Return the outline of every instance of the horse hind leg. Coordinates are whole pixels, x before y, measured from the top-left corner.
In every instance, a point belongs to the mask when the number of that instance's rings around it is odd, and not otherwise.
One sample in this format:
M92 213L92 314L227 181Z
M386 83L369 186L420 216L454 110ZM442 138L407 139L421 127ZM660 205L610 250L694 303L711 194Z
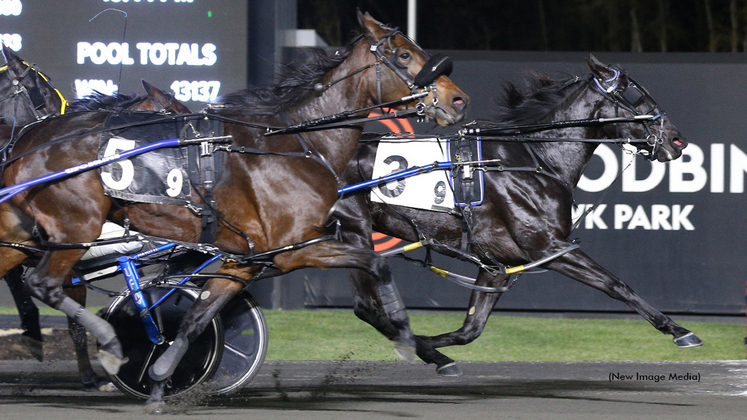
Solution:
M576 249L566 254L549 264L548 268L565 275L582 283L602 291L611 297L626 304L637 312L646 320L662 333L672 335L674 343L681 348L696 347L702 345L702 341L693 333L677 324L673 320L656 309L639 296L627 285L597 263L580 250Z
M397 343L403 328L410 329L406 311L393 280L390 284L376 285L376 279L361 270L348 269L349 274L353 287L354 312L357 317L373 327L388 339ZM459 376L461 372L454 360L437 351L434 347L415 335L414 340L414 354L427 364L435 364L438 373L445 376ZM403 358L410 357L413 349L395 344L395 351ZM401 318L405 319L407 323L403 325Z
M275 258L276 265L286 271L302 267L333 268L347 268L353 282L355 294L354 305L356 316L370 324L395 344L395 352L405 360L414 361L416 355L428 364L434 363L444 374L458 374L459 370L451 359L437 351L431 346L414 336L410 327L408 315L385 260L371 250L335 241L328 241L293 252L280 255Z
M461 328L455 331L431 337L418 336L425 342L436 348L458 345L465 345L470 343L480 336L495 305L502 293L490 293L481 291L473 290L471 295L467 314ZM509 277L505 275L494 276L486 271L481 269L477 278L476 284L481 286L494 287L504 286L509 282Z

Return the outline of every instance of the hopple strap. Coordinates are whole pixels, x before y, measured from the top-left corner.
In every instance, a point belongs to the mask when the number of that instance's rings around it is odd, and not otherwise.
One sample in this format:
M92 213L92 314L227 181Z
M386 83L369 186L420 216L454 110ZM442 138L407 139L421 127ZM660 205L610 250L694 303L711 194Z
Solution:
M216 238L218 223L218 217L214 209L213 190L216 183L220 180L226 153L222 151L215 151L213 142L205 142L188 146L188 167L190 182L195 187L201 187L205 190L202 196L205 203L201 211L202 221L202 230L199 242L213 244ZM181 132L180 138L189 139L214 137L223 135L223 125L220 121L207 119L191 121L185 125Z

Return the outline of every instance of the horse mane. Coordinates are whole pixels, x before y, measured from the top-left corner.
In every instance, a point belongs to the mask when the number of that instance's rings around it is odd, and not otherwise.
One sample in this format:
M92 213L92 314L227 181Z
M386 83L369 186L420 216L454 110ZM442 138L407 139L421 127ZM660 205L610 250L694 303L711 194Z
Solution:
M498 112L494 117L497 125L514 125L539 120L554 110L577 89L569 89L569 87L578 85L574 81L584 80L576 76L567 75L564 79L554 79L542 72L536 71L529 71L524 76L524 86L520 87L509 81L503 82L503 93L493 100Z
M246 89L224 95L218 98L216 103L227 109L234 109L247 112L253 115L274 115L281 111L298 103L314 92L313 86L330 70L337 67L352 53L354 45L362 36L357 36L344 47L334 53L329 53L321 48L309 49L307 58L304 63L286 65L277 80L269 85Z
M108 109L107 110L118 108L125 109L134 104L142 101L147 96L134 94L128 95L116 93L113 95L108 95L94 90L93 93L83 98L70 102L68 107L70 111L92 111Z

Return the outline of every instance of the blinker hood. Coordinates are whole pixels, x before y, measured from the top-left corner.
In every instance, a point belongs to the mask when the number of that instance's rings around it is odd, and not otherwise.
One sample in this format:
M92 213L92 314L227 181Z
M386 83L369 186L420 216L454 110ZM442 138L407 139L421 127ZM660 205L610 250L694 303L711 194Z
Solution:
M449 76L453 69L453 62L449 57L442 53L438 53L431 56L414 79L413 84L420 88L425 87L433 83L441 75Z

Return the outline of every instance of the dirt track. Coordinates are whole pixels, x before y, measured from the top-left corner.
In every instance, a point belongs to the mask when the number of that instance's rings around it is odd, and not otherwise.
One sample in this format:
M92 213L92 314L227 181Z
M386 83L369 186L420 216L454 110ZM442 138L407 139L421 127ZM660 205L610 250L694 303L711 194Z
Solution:
M510 419L688 419L744 419L747 408L747 361L717 362L576 362L572 363L542 362L460 363L464 375L457 378L440 378L430 366L390 362L331 361L327 362L266 362L257 378L245 388L232 396L212 398L198 392L168 404L171 415L210 418L302 419L306 420L402 418L467 419L503 418ZM119 393L85 392L77 383L75 363L71 361L52 361L40 363L32 360L0 361L0 404L3 418L73 419L100 418L129 420L143 415L142 402L128 398Z
M302 419L307 420L401 418L464 419L626 419L744 419L747 414L747 360L714 362L497 362L493 363L461 362L462 376L457 378L440 378L430 366L390 362L331 361L323 362L265 362L260 374L246 388L231 396L212 398L200 392L169 402L169 412L177 417L221 418ZM130 420L144 416L142 401L131 399L118 392L85 391L79 383L70 340L62 322L57 322L45 337L45 362L34 361L21 344L19 334L0 334L0 412L4 418L57 420L99 418Z

